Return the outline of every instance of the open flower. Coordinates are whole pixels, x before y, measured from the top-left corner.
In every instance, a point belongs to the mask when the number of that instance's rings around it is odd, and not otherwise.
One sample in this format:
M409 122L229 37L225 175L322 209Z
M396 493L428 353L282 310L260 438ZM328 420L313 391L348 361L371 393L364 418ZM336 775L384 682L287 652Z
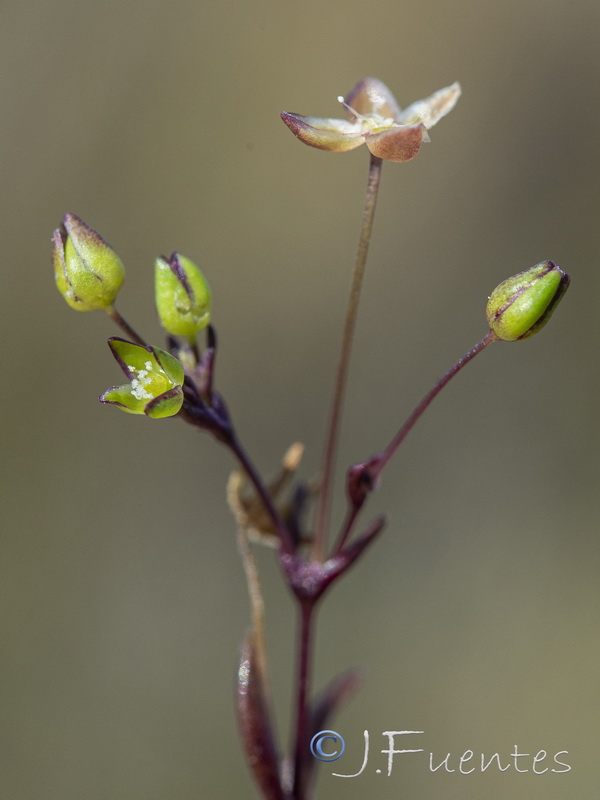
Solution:
M281 114L283 121L301 141L316 148L337 152L343 152L354 149L365 143L374 156L387 160L401 162L410 160L416 156L422 143L430 141L427 131L453 108L461 93L460 85L456 83L412 104L402 111L390 90L378 79L367 77L358 82L345 98L337 98L347 110L349 120L307 117L287 112Z
M172 355L156 347L138 345L117 337L112 337L108 342L114 357L130 382L124 386L113 387L102 394L99 398L101 402L115 405L128 413L143 414L153 418L161 418L173 416L179 412L183 403L183 391L184 369L181 363Z

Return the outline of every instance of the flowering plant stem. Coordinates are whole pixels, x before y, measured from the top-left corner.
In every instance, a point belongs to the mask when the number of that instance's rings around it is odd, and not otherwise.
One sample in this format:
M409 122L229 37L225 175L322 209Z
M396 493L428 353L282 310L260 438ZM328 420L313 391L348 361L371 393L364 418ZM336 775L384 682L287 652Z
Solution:
M328 544L332 490L352 345L381 177L382 158L399 163L416 157L429 129L453 108L461 90L457 82L402 111L388 88L374 77L361 80L343 101L351 121L312 118L284 112L281 118L301 141L320 149L342 152L365 144L371 153L361 225L325 439L320 486L312 529L305 528L303 514L316 493L310 484L298 483L292 493L287 492L304 448L297 442L286 451L280 475L266 483L238 438L225 400L213 386L218 337L211 323L211 290L197 265L178 252L155 261L155 297L159 319L168 334L168 352L147 344L113 306L124 279L124 265L103 238L74 214L66 214L52 237L52 256L56 286L69 306L79 311L104 310L131 341L112 336L108 343L128 382L105 391L98 399L128 412L159 419L175 416L209 434L228 449L240 466L228 483L228 501L238 524L238 543L249 592L252 626L243 643L237 678L238 719L248 762L264 800L311 800L317 753L311 753L312 737L325 732L329 718L354 689L359 680L355 670L340 674L315 700L311 690L317 605L329 587L357 561L387 523L381 514L355 535L355 527L366 499L376 487L383 469L436 396L461 369L495 340L516 341L528 338L544 326L569 285L570 277L551 261L542 262L502 282L489 297L486 310L489 332L445 373L417 405L384 450L349 468L346 477L347 509L335 542ZM268 676L264 602L250 540L276 545L281 573L295 601L298 621L292 739L285 758L277 741ZM206 348L198 348L197 335L206 329Z
M278 536L282 571L297 603L298 615L293 741L291 754L292 766L289 785L262 786L266 798L293 800L308 800L311 795L310 774L314 765L308 746L315 722L311 690L313 649L318 602L335 577L331 572L332 559L346 559L338 574L342 574L351 564L349 540L363 504L382 470L432 401L456 373L497 337L491 330L443 376L423 398L384 450L363 464L359 465L360 479L368 489L351 500L336 543L327 563L327 535L330 519L331 494L347 378L360 297L373 225L383 160L371 154L360 232L328 424L312 551L308 557L303 556L287 522L282 516L266 485L228 420L214 428L213 432L238 461L261 500ZM264 605L257 571L246 530L239 530L238 543L250 594L255 665L264 693L265 714L269 715L270 697L264 624ZM112 305L106 312L132 339L140 344L146 344ZM204 395L212 404L212 353ZM194 347L196 362L200 361L200 352ZM215 342L213 335L208 341L214 351ZM189 414L188 421L193 421L193 414ZM381 522L373 535L383 526Z
M349 299L346 314L342 343L330 412L321 479L321 485L316 516L313 556L316 560L323 561L325 556L327 530L329 521L331 498L331 489L341 422L342 410L351 350L358 309L359 301L373 225L381 174L382 159L371 154L367 185L360 233Z

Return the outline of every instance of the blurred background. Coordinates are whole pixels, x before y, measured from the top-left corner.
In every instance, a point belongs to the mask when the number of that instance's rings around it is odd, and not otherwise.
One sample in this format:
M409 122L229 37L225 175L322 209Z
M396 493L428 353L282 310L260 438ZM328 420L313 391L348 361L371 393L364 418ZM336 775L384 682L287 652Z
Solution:
M97 395L122 379L105 343L117 331L102 313L76 315L55 291L50 265L49 237L66 210L79 214L110 241L128 268L118 308L154 345L164 342L153 308L153 258L177 249L197 261L211 282L220 348L217 380L249 451L265 475L274 472L287 445L300 439L308 447L301 472L306 479L317 472L369 161L365 147L344 155L319 152L297 142L277 117L282 109L317 116L341 116L336 99L365 74L385 80L403 106L459 79L464 95L413 162L386 164L352 364L339 470L381 448L432 383L485 332L486 295L505 277L550 257L573 275L572 287L548 328L526 344L497 344L473 363L439 398L391 464L364 520L385 509L390 522L379 542L326 600L319 621L316 687L351 665L364 669L364 686L330 725L347 739L345 758L321 769L318 798L442 800L551 800L594 796L600 745L598 683L600 593L598 372L600 63L598 0L424 0L357 2L243 2L4 0L1 11L3 397L2 428L1 795L12 800L179 800L257 797L240 751L232 698L239 643L248 623L246 591L223 489L233 462L212 440L177 421L154 422L99 405ZM269 550L258 555L268 607L268 636L280 735L287 742L293 673L294 609ZM505 772L430 773L428 759L498 753L509 763L514 747L530 756ZM385 730L423 730L421 755L398 757L391 778L384 775ZM371 735L371 761L361 777L346 781L330 775L358 771L365 728ZM532 774L532 757L545 749L549 772ZM571 772L552 773L552 756L561 750Z

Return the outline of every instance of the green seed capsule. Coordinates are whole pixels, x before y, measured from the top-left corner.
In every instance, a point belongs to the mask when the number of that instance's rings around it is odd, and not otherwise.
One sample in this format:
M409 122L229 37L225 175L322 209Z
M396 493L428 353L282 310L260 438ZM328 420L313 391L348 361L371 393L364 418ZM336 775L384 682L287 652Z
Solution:
M571 277L551 261L544 261L504 281L493 291L488 300L486 314L489 326L499 339L506 341L515 341L525 339L535 334L546 324L569 285Z

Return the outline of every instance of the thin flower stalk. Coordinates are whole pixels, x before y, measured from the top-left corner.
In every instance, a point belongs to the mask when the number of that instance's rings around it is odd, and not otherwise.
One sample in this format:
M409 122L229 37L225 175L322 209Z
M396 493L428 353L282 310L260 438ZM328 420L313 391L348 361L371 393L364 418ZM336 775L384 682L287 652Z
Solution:
M492 343L497 340L497 336L490 329L483 338L454 364L423 398L410 415L378 459L378 465L373 477L376 478L395 453L414 426L432 402L453 377L457 374L480 353Z
M326 535L329 524L332 482L341 423L344 395L346 387L349 363L362 285L365 272L368 252L373 226L381 175L382 159L371 154L365 199L358 245L345 321L341 348L330 411L321 478L321 487L316 515L313 557L320 562L324 560L326 548Z
M107 315L117 324L130 340L142 346L146 346L146 343L142 337L137 334L137 333L115 307L116 306L112 306L106 310Z
M483 338L455 363L421 400L385 449L363 464L351 468L349 472L351 505L348 515L349 521L343 530L338 548L343 547L351 526L367 492L362 493L356 490L359 484L368 489L374 488L382 471L431 403L454 376L492 343L498 341L514 342L526 340L543 328L550 318L570 285L570 276L552 261L544 261L503 281L492 293L488 299L486 314L490 328Z

